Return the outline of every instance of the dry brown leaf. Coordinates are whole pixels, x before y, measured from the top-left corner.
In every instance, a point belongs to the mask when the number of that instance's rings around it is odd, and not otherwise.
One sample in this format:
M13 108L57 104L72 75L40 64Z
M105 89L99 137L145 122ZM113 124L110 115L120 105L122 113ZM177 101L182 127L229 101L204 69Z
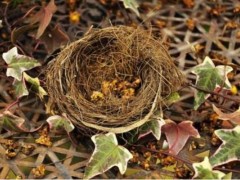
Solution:
M31 171L34 177L35 178L39 178L39 179L44 177L45 175L45 165L41 165L37 166L37 167L32 169L32 171Z
M213 7L210 11L210 15L211 14L215 16L219 16L227 9L225 7L221 6L215 6L217 7Z
M34 151L35 147L34 145L28 144L23 144L21 150L22 153L26 155L29 155Z
M240 30L239 30L236 35L237 39L240 39Z
M98 91L93 91L92 95L91 96L91 101L99 101L104 99L104 94Z
M217 113L219 117L218 118L222 120L228 120L236 124L240 125L240 109L239 109L236 111L232 113L227 114L225 113L224 113L213 104L213 110Z
M195 3L194 4L194 0L183 0L183 2L188 8L192 8L193 7Z
M16 149L10 148L5 151L5 155L7 159L11 159L17 156L17 152L14 150Z
M233 9L233 13L236 14L240 13L240 5L238 6L237 6Z
M55 13L57 11L57 7L54 2L54 0L51 0L47 6L42 8L42 9L35 14L30 20L31 23L34 24L38 22L39 22L39 26L36 37L37 39L42 35L49 24L51 20L53 13Z
M194 19L190 18L188 20L187 18L186 24L188 28L188 29L192 31L195 27L196 25L196 21Z
M46 135L42 135L37 139L34 141L38 144L44 145L48 147L50 147L52 144L50 137Z
M233 29L231 30L238 28L239 27L239 23L238 23L234 21L230 21L226 23L225 26L226 29Z

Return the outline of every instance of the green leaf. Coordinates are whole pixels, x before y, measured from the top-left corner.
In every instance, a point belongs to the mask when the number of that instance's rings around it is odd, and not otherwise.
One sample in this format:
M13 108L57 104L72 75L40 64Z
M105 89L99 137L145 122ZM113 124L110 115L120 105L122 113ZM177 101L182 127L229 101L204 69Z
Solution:
M215 170L213 170L208 157L205 157L203 162L199 163L193 163L193 167L195 172L195 174L193 178L202 179L221 179L226 175L223 172Z
M16 47L13 47L12 49L2 55L3 58L8 65L7 71L6 74L8 76L14 77L16 80L21 81L22 79L22 73L25 71L29 70L33 68L41 65L38 61L30 57L23 55L19 55Z
M136 0L120 0L124 3L124 7L127 8L128 8L134 11L137 15L138 16L140 16L138 9L139 5Z
M231 180L232 178L232 172L229 172L229 173L225 175L222 179L227 180Z
M211 59L207 56L204 60L205 61L201 64L193 68L192 74L193 73L197 75L196 85L197 87L210 92L214 91L214 89L218 86L229 88L231 87L231 85L227 77L227 74L233 70L232 68L233 67L220 65L216 67L215 66ZM208 98L209 94L202 91L197 91L197 93L195 95L194 109L196 109Z
M103 173L109 169L114 166L117 166L119 169L121 174L122 174L126 171L127 167L127 162L133 157L131 153L125 148L121 146L118 145L117 139L115 134L113 133L110 133L106 134L100 134L93 136L92 137L92 141L93 141L95 145L95 149L90 159L88 166L87 166L85 171L84 176L85 179L89 179L99 174Z
M71 122L71 121L66 118L67 117L56 115L52 116L50 116L46 121L49 123L50 129L63 129L68 133L69 133L74 130L75 127L74 126Z
M178 101L179 101L180 97L179 93L178 92L174 92L172 93L167 97L166 101L167 105L170 105Z
M25 127L25 122L24 124L25 120L23 118L13 115L10 111L7 111L3 112L3 114L0 114L0 123L1 127L5 129L6 130L14 132L28 132L27 127Z
M40 98L43 99L44 96L47 95L46 91L40 86L40 82L38 78L34 78L25 73L23 73L24 79L32 85L33 90L37 92Z
M15 93L18 98L25 96L27 96L29 93L26 87L26 86L25 82L21 81L15 80L13 84Z
M222 144L217 150L214 155L210 158L210 162L213 166L213 167L217 166L236 160L240 160L240 127L239 125L232 129L224 129L216 130L215 133L223 142Z
M160 140L161 136L161 128L165 123L166 122L162 119L160 120L152 120L146 123L142 126L141 125L139 132L140 130L140 133L138 139L139 139L151 133L152 133L157 140Z

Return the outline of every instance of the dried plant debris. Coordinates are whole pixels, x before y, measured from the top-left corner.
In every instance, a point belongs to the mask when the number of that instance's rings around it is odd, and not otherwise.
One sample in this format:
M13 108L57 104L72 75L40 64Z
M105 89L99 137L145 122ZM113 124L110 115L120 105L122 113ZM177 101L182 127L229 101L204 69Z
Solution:
M49 136L49 129L46 125L44 128L39 131L40 137L34 141L38 144L44 145L48 147L52 146L51 138Z
M33 174L34 178L40 179L44 177L45 175L45 165L42 164L38 166L37 167L32 169L31 173Z

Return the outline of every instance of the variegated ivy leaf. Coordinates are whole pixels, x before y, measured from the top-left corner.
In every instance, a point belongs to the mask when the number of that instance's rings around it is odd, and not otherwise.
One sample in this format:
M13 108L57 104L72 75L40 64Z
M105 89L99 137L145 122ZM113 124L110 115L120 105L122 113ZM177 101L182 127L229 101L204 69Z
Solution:
M5 111L2 113L0 113L0 129L2 128L8 131L13 132L34 132L38 130L42 127L43 124L37 127L31 126L33 125L28 123L30 122L27 122L21 117L15 115L11 112L9 111Z
M232 129L220 129L215 131L215 133L223 142L221 146L220 146L212 157L210 157L210 162L213 167L221 165L235 160L240 160L240 127L239 125Z
M193 167L195 172L195 174L193 178L202 179L220 179L224 178L225 174L222 172L217 170L213 170L213 169L209 161L209 158L207 157L205 157L203 162L197 163L193 163Z
M31 69L38 66L41 66L41 64L36 60L30 57L23 55L18 54L17 49L16 47L11 48L8 52L4 53L3 54L2 56L4 60L8 65L7 71L6 74L8 76L14 77L16 80L21 81L22 79L22 74L23 72Z
M139 139L151 133L152 133L157 140L160 140L161 136L161 128L165 123L166 122L162 119L158 120L152 120L146 123L142 126L141 126L139 130L140 132L139 137L138 135L138 139Z
M133 157L131 153L125 148L119 145L118 144L116 136L114 133L109 133L107 134L101 134L95 135L92 137L92 141L93 141L95 145L95 149L85 170L84 177L84 179L89 179L99 174L103 173L109 169L114 166L117 166L119 169L121 174L123 174L126 170L128 161Z
M232 68L233 67L220 65L215 67L215 66L211 59L207 56L202 64L198 65L199 66L194 67L192 73L193 73L197 75L196 84L197 87L210 92L214 91L214 89L218 86L228 88L232 87L227 77L227 74L233 70ZM205 92L201 91L197 91L195 95L194 109L197 109L209 96L209 94Z
M50 116L46 121L47 121L50 127L50 129L63 129L68 133L69 133L74 130L75 127L74 126L71 122L70 120L63 116L55 115L54 116Z
M40 86L40 82L38 78L34 78L25 73L23 73L24 77L25 80L32 85L33 90L37 92L40 98L43 99L44 96L47 95L46 91Z
M27 96L29 93L26 87L26 85L24 81L20 81L16 80L13 82L14 91L17 97L19 98L25 96Z
M140 16L138 9L139 5L136 0L120 0L124 3L124 7L127 8L128 8L134 11L137 15L138 16Z

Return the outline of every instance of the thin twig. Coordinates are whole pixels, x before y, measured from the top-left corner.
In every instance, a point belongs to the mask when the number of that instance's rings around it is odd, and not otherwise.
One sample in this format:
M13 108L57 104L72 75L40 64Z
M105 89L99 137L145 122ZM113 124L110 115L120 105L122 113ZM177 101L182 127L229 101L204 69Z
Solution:
M240 103L240 99L236 96L229 96L220 94L215 92L209 91L205 89L203 89L192 84L193 83L188 83L188 85L200 91L210 94L222 97L229 100L239 103Z

